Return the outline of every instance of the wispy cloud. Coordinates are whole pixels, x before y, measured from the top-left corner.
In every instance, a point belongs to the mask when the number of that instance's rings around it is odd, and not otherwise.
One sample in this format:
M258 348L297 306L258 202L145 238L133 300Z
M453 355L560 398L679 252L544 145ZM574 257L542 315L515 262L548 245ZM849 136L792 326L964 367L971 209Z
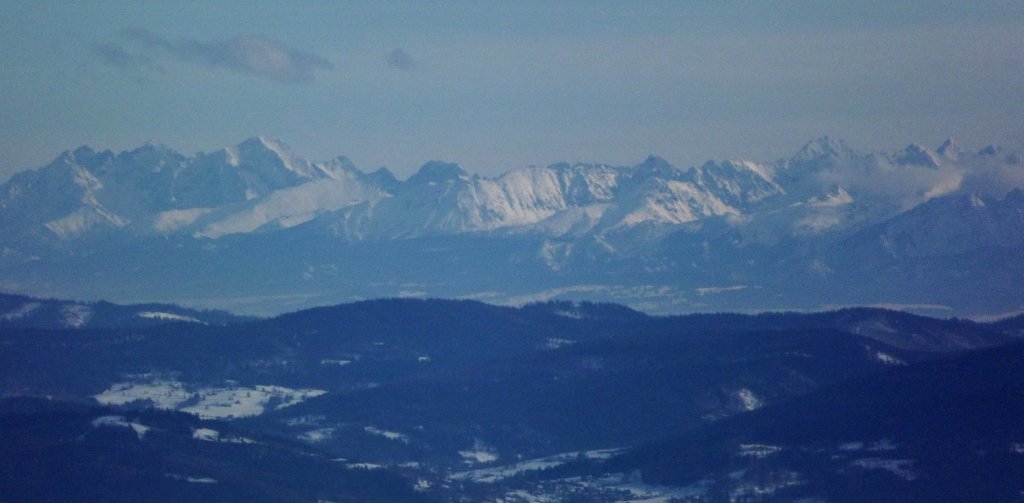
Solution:
M955 164L945 164L937 168L917 165L896 165L883 156L871 156L861 161L844 164L843 169L823 171L815 175L811 180L819 185L819 191L829 191L836 187L842 187L862 197L875 197L897 201L903 209L909 209L929 199L947 194L960 188L964 178L964 168Z
M386 59L387 65L391 68L402 70L407 70L412 68L415 63L412 57L403 49L397 48L387 54Z
M225 40L204 41L190 38L172 39L144 29L127 29L122 32L123 36L149 54L131 54L122 47L114 44L102 44L94 47L94 51L105 63L122 68L129 68L151 58L168 57L207 68L228 70L240 74L266 78L288 84L308 83L312 81L316 72L333 69L334 65L324 57L286 46L278 42L258 36L241 35Z
M126 70L136 70L154 66L152 59L146 56L130 53L123 46L113 43L96 43L91 46L91 51L99 58L101 62L109 66Z

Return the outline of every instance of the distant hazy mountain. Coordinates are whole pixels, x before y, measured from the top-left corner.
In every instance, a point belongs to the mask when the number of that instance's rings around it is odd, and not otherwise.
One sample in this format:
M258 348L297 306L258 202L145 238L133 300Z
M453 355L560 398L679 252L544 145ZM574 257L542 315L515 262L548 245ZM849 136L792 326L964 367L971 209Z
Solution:
M169 323L192 323L206 325L222 325L247 321L253 318L235 316L223 311L197 310L166 304L149 304L119 305L106 302L82 302L36 298L18 295L0 294L0 328L30 328L47 329L70 328L131 328L146 327Z
M1011 312L1024 308L1024 264L1014 258L1024 253L1024 199L1022 153L993 147L967 153L950 140L934 151L916 144L894 153L861 153L828 136L809 142L789 159L767 162L726 160L680 170L654 155L637 165L563 164L517 169L493 178L471 174L457 165L433 160L402 182L384 168L367 174L343 157L324 162L307 162L279 141L258 137L215 152L186 156L154 143L118 154L82 147L64 153L45 167L15 175L0 189L0 288L20 293L122 300L145 297L262 312L376 296L435 295L514 303L560 297L618 301L658 313L718 309L814 308L853 304L909 305L962 314Z

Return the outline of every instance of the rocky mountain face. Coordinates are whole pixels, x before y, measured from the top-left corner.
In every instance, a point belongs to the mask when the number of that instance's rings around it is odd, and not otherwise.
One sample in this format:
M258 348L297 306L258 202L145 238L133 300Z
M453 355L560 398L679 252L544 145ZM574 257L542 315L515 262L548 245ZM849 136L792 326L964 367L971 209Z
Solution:
M916 144L896 153L861 153L828 136L809 142L789 159L767 162L725 160L683 170L654 155L634 167L566 163L517 169L493 178L472 174L457 165L432 160L403 182L384 169L366 174L343 157L324 162L307 162L279 141L258 137L215 152L186 156L154 143L117 154L83 147L63 154L43 168L18 174L0 187L0 288L22 294L171 301L265 313L259 297L287 295L296 307L374 296L437 295L516 303L562 296L617 301L658 312L722 309L806 308L857 303L913 304L965 315L1020 310L1018 287L1007 282L989 285L992 276L1024 276L1024 268L1012 259L1024 245L1024 172L1020 153L993 147L967 153L950 140L934 151ZM982 278L998 295L946 285L937 289L931 275Z

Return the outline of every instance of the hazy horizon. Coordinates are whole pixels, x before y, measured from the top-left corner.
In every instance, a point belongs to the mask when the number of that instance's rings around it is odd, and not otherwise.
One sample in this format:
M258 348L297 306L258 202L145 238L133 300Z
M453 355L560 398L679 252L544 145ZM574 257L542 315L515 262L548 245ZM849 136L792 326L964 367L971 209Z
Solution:
M5 79L0 84L0 178L45 164L62 151L80 145L119 151L155 140L186 154L215 150L258 134L278 138L312 161L345 155L365 171L385 165L403 179L429 159L451 160L486 176L529 165L593 161L629 165L655 153L682 167L722 158L773 160L789 156L805 142L827 133L863 150L895 150L914 142L933 148L950 136L969 148L1021 144L1024 93L1018 79L1024 72L1024 57L1018 49L1024 9L1018 2L959 3L902 1L820 5L787 2L755 5L595 2L440 4L260 4L257 9L242 3L137 5L115 1L79 6L55 2L12 6L0 24Z

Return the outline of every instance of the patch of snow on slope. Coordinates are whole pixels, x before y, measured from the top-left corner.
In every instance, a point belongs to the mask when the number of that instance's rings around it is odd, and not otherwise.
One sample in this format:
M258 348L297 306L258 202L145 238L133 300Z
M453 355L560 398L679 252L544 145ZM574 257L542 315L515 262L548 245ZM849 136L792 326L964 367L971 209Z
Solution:
M193 317L171 313L146 311L146 312L137 313L137 316L149 319L157 319L169 321L179 321L195 323L202 323L201 321Z
M248 444L253 444L257 441L243 437L221 437L219 431L207 428L198 428L193 431L192 438L196 440L223 443Z
M795 234L816 234L839 226L841 222L838 216L830 214L816 214L800 219L793 224Z
M381 193L354 180L348 179L320 179L297 186L275 191L260 199L254 201L242 209L208 225L196 233L196 237L205 237L214 239L228 235L251 232L270 224L285 228L307 222L322 213L337 210L358 203L385 197Z
M41 303L35 302L29 302L7 312L0 316L0 318L7 320L13 320L23 318L27 316L36 310L41 307Z
M226 158L225 162L228 166L237 167L240 163L238 153L238 149L235 147L228 147L223 150Z
M223 443L246 444L254 444L258 442L251 439L243 437L221 437L219 432L215 430L206 428L198 428L193 431L192 438L196 440Z
M764 405L763 401L759 398L750 390L745 388L741 388L735 393L745 411L751 411L761 407Z
M853 199L849 193L841 187L839 187L834 191L829 193L823 197L814 197L809 200L808 203L813 206L824 207L830 207L839 206L852 203Z
M374 470L380 470L385 468L383 465L371 463L361 462L359 463L346 463L346 467L351 469Z
M907 364L902 360L886 353L878 351L877 350L874 354L875 359L887 365L895 365L900 366Z
M494 462L498 459L498 455L483 442L478 439L474 441L474 445L472 449L459 451L458 454L463 458L463 462L471 465L474 464L482 464Z
M532 228L545 235L554 237L582 235L594 228L599 222L611 205L605 204L594 204L581 207L572 207L559 211L540 221Z
M332 438L336 428L328 427L326 428L320 428L307 431L298 435L298 438L306 442L313 443L323 442Z
M70 328L79 328L85 325L92 316L93 312L91 308L85 305L77 304L71 304L60 307L60 311L62 318L63 326Z
M498 455L491 452L480 450L464 450L458 452L465 462L469 464L483 464L493 462L498 459Z
M192 209L172 210L165 211L157 214L152 225L154 230L161 233L171 233L185 227L189 226L201 217L213 211L213 209L207 208L190 208Z
M774 170L773 166L761 164L753 161L743 160L732 161L733 164L743 166L756 174L763 179L775 185Z
M193 431L192 438L196 440L215 442L217 442L221 439L219 437L219 432L216 430L205 428L198 428Z
M918 476L918 472L914 469L915 461L911 460L901 459L867 458L861 458L853 461L849 466L872 470L885 470L905 480L915 480Z
M749 287L746 285L733 285L735 286L721 287L703 287L695 289L700 296L704 296L710 294L716 294L743 290Z
M493 483L529 471L542 470L559 466L568 462L580 459L599 460L606 460L624 451L624 449L603 449L597 450L563 453L552 456L524 461L509 465L459 472L448 475L451 480L467 480L479 483Z
M352 360L344 359L321 359L320 364L325 365L346 366L352 363Z
M696 501L703 501L713 481L709 479L699 481L692 485L682 487L660 486L642 483L638 476L621 474L611 474L596 479L592 482L581 482L580 485L615 491L625 491L629 493L628 499L616 500L625 502L638 503L670 503L675 501L701 498Z
M208 484L214 484L219 483L215 479L208 477L200 477L190 476L175 474L165 474L165 476L172 479L189 483Z
M104 416L96 418L91 423L93 427L113 427L130 428L135 432L139 440L142 440L144 436L151 428L136 422L129 422L122 416L110 415L112 416Z
M577 342L569 339L557 338L548 338L544 344L544 348L550 350L554 350L570 346Z
M743 457L748 457L762 459L777 453L783 449L778 446L763 444L741 444L738 454Z
M63 240L70 240L98 226L110 225L116 228L123 228L129 223L126 219L102 209L88 206L79 209L61 218L44 223L45 227Z
M753 479L740 484L731 491L729 495L729 501L759 501L763 500L765 496L771 495L784 488L805 484L806 482L802 479L798 473L784 470L773 472L773 476L768 481Z
M381 436L390 440L399 441L407 444L411 441L408 436L401 433L380 429L373 426L364 426L364 431L371 434Z

